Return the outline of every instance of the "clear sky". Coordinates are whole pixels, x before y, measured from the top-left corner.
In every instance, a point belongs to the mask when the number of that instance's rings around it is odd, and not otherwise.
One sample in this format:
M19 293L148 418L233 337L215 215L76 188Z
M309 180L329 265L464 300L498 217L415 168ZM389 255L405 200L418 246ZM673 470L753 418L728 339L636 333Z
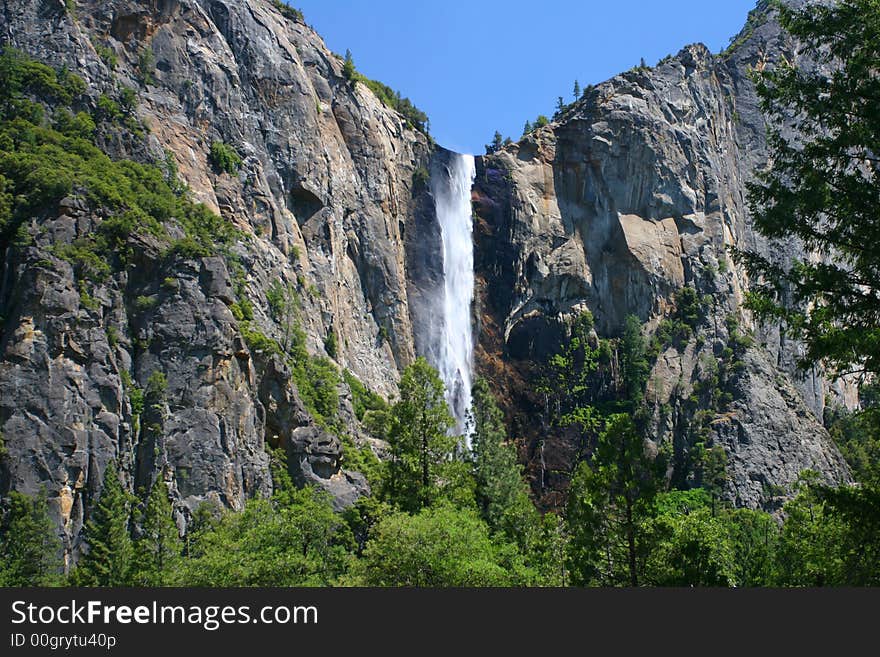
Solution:
M649 65L693 42L703 42L715 53L725 48L744 23L756 0L452 0L288 0L324 38L330 49L341 54L350 48L359 71L400 91L430 116L432 134L440 145L461 152L481 153L496 130L518 139L526 119L532 120L539 114L551 115L560 94L569 103L575 78L583 85L600 82L639 63L642 57Z

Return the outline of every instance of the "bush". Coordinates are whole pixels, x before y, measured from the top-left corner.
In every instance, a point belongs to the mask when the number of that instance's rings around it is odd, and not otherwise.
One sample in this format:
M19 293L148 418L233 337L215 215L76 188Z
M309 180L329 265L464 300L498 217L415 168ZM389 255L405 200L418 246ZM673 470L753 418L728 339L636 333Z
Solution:
M289 20L301 23L304 23L304 16L301 10L294 8L280 0L272 0L273 5L283 17Z
M153 85L155 82L154 78L155 70L155 55L150 47L146 47L140 54L138 60L138 70L141 76L141 80L144 85Z
M210 146L209 160L213 167L219 172L224 172L230 174L235 174L239 169L242 163L242 159L236 151L231 147L222 142L216 141Z

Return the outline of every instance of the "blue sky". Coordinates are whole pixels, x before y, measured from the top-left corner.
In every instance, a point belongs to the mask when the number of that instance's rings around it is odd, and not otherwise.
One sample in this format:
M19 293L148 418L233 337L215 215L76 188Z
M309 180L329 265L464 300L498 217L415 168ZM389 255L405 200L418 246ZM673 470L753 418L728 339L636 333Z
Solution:
M330 49L341 54L350 48L359 71L400 91L430 116L432 134L440 145L462 152L481 152L496 130L518 139L525 121L542 113L551 116L559 95L570 101L575 78L583 85L600 82L639 63L641 57L650 65L698 40L717 53L728 45L729 38L739 31L757 0L668 0L663 2L643 0L534 0L527 2L516 0L293 0L289 2L303 11L305 18L324 38Z

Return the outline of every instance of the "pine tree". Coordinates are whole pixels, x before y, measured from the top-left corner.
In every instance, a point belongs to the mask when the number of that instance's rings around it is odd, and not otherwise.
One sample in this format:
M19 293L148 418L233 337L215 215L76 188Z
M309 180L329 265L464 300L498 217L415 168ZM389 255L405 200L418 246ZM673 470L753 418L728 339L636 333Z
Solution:
M628 415L619 414L610 416L590 462L581 462L571 482L566 520L570 535L569 554L573 579L580 584L623 585L638 586L646 557L651 552L651 537L646 528L658 486L658 478L655 464L645 453L644 442Z
M354 81L358 75L353 61L353 57L351 51L347 49L345 54L345 58L343 68L343 76L350 82Z
M486 150L487 154L497 153L503 146L503 137L499 131L495 131L492 143L486 146Z
M575 78L573 90L573 95L576 102L581 96L581 88L578 80L576 79Z
M0 525L0 586L14 587L33 586L48 586L58 582L62 568L60 557L61 543L57 535L57 528L48 513L48 502L45 490L41 490L33 499L17 491L10 492L7 510Z
M80 586L125 586L130 584L133 561L133 547L129 529L131 496L124 488L119 478L115 464L109 463L105 471L103 484L100 496L85 525L84 540L89 549L81 558L72 576L74 583Z
M527 120L525 123L523 131L523 136L525 136L532 132L533 128L531 122Z
M621 338L619 351L620 359L620 367L626 392L627 398L634 406L639 404L643 395L643 391L650 369L645 342L641 330L641 323L635 315L630 315L625 318L623 334Z
M161 472L155 482L148 498L143 518L142 534L135 543L134 550L135 562L134 584L142 586L167 586L175 581L183 548L177 527L173 519L173 513L167 486Z
M488 382L480 377L473 386L473 419L472 450L474 474L476 481L476 497L483 517L493 532L502 532L509 540L519 543L520 547L527 550L539 528L539 520L535 509L529 497L527 484L523 479L517 460L515 448L506 442L506 434L503 423L503 415L492 394Z
M404 371L399 385L400 399L393 407L389 436L391 459L388 465L388 489L392 502L396 502L403 510L412 512L430 504L438 495L439 476L444 465L449 462L458 439L447 434L454 423L444 396L444 386L437 373L421 356Z
M781 320L788 333L804 341L807 350L800 364L811 368L818 360L842 372L849 368L875 374L880 373L880 271L877 245L880 240L880 171L877 148L880 138L880 108L877 89L877 63L880 58L880 5L874 0L842 0L833 4L811 3L799 10L780 5L780 21L804 46L805 54L817 60L819 65L800 68L786 63L764 71L758 78L757 91L770 128L770 165L747 190L757 232L772 240L797 238L809 253L824 257L805 257L788 268L757 253L739 252L753 281L764 281L749 295L748 306L766 319Z

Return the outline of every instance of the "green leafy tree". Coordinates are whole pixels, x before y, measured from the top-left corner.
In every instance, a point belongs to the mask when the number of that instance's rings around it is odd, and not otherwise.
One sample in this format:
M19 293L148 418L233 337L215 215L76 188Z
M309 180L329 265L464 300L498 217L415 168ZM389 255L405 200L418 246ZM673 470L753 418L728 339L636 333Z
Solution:
M639 586L645 560L653 548L652 539L647 527L658 485L655 463L646 455L644 442L628 415L618 414L610 416L605 430L601 434L591 461L580 463L572 479L566 515L569 540L569 560L574 583L581 584L622 585Z
M443 486L441 476L452 458L458 439L448 434L454 423L445 399L444 386L437 373L424 358L420 357L405 369L399 384L400 400L393 406L388 437L390 445L390 460L388 464L387 492L391 501L405 511L415 511L428 505L438 497Z
M586 452L588 441L601 429L602 417L596 407L604 384L598 377L603 351L608 345L600 342L595 334L593 316L588 310L577 316L572 322L567 335L558 352L550 357L544 369L538 389L545 397L550 420L558 425L577 428L583 434L579 449L582 454Z
M124 488L119 478L115 463L109 463L106 468L100 496L85 524L84 541L89 548L81 557L73 575L74 584L81 586L126 586L131 584L134 552L129 526L132 497Z
M820 484L817 473L809 472L803 474L797 496L784 506L786 516L777 551L777 584L787 586L880 586L880 493L869 487L845 486L834 488Z
M754 587L769 586L773 584L774 565L776 560L776 549L780 528L778 523L774 517L763 511L742 508L723 512L721 516L729 534L734 556L733 575L738 587Z
M724 522L710 512L707 492L697 489L688 491L674 491L658 496L656 514L648 523L654 546L645 566L645 581L653 585L662 586L730 586L736 584L736 559L729 531Z
M875 489L880 488L880 387L875 384L863 384L859 391L861 410L853 412L845 409L826 406L826 424L832 437L849 465L856 480Z
M0 521L0 586L13 587L38 586L49 586L59 583L62 566L60 555L62 546L57 534L57 529L48 512L47 493L42 489L36 496L30 497L16 491L10 492L6 510Z
M474 477L476 481L476 497L482 516L493 532L501 532L511 541L518 543L526 551L536 539L540 524L537 512L529 497L528 486L523 479L514 446L506 442L506 433L503 422L503 415L492 394L488 382L480 377L473 386L472 435L471 441Z
M327 586L346 570L349 550L353 545L347 525L334 511L326 493L307 487L300 490L289 490L273 501L257 499L249 500L241 512L223 512L218 519L205 519L203 526L191 540L189 557L184 561L179 583L188 586L235 587L250 586Z
M801 259L788 268L754 253L739 253L754 281L761 281L750 294L748 306L765 318L780 319L788 332L806 344L802 364L807 367L820 360L841 371L853 366L871 373L880 373L880 252L875 246L880 240L880 185L877 150L880 134L876 67L880 52L880 5L874 0L845 0L828 4L809 4L797 11L780 3L780 22L821 66L800 67L784 62L757 76L757 91L770 127L770 165L749 188L749 201L756 229L770 240L797 238L809 252L823 257Z
M396 513L381 520L375 528L361 560L353 564L350 576L345 583L369 586L405 586L428 587L467 586L510 586L528 581L529 576L515 550L505 550L491 541L487 526L473 509L459 509L444 503L437 506L423 509L417 514Z
M168 490L164 477L160 474L153 485L148 498L143 516L141 536L136 540L134 548L134 584L142 586L164 586L173 584L176 579L183 547L179 532L173 518L173 513Z

